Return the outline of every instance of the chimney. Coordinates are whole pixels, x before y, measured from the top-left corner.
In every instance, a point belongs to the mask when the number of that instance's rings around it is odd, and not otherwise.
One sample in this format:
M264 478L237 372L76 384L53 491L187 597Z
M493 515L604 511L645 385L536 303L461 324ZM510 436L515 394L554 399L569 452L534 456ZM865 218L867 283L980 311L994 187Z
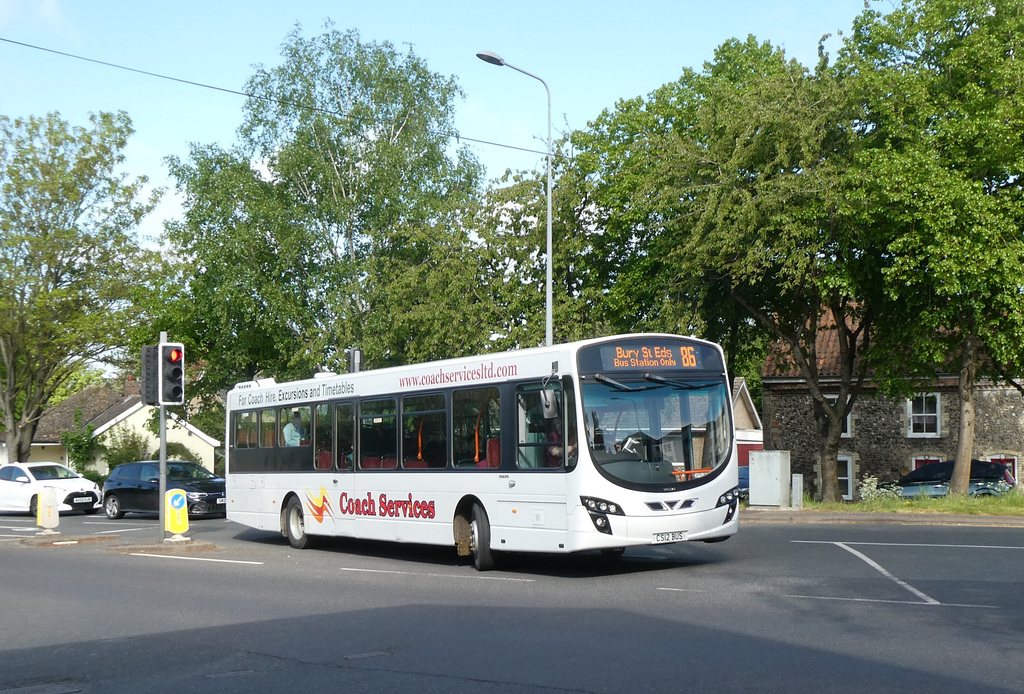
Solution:
M136 395L140 395L140 388L139 381L136 380L134 374L127 374L125 383L124 394L126 398Z

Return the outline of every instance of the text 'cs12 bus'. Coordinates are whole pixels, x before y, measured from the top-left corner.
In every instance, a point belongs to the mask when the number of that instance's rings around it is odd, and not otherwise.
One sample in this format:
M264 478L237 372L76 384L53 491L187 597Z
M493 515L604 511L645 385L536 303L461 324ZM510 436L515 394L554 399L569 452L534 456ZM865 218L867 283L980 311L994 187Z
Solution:
M237 384L227 397L227 511L229 519L255 528L282 532L295 548L307 547L314 535L453 546L482 570L493 568L495 552L567 553L598 549L614 556L630 546L727 539L738 531L737 462L730 393L722 350L711 342L671 335L634 334L459 359L346 374L320 374L312 379L283 383L265 379Z

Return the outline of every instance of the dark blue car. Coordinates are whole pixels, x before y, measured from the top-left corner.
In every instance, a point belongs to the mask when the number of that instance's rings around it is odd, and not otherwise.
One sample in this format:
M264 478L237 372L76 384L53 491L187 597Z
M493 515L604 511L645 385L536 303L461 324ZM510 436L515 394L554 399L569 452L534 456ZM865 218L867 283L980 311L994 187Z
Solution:
M943 461L924 465L904 476L898 482L903 497L913 498L930 497L939 497L947 495L955 461ZM969 494L973 496L999 496L1014 489L1015 481L1006 466L1000 463L985 461L971 460Z

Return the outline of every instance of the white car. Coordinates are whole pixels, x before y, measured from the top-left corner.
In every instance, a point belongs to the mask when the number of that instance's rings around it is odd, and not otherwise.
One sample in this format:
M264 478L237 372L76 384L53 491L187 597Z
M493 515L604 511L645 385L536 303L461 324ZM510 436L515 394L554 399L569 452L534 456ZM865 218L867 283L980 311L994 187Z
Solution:
M51 462L30 463L12 463L0 467L0 511L36 513L39 495L45 488L55 489L59 511L81 510L91 515L102 508L102 493L97 485L64 465Z

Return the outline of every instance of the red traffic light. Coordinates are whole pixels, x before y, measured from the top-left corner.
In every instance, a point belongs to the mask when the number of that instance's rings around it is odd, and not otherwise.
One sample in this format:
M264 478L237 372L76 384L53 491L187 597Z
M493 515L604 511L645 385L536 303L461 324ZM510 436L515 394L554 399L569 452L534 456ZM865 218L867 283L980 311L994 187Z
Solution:
M183 355L183 350L175 348L172 348L167 352L166 357L168 362L173 363L177 363L182 361Z

